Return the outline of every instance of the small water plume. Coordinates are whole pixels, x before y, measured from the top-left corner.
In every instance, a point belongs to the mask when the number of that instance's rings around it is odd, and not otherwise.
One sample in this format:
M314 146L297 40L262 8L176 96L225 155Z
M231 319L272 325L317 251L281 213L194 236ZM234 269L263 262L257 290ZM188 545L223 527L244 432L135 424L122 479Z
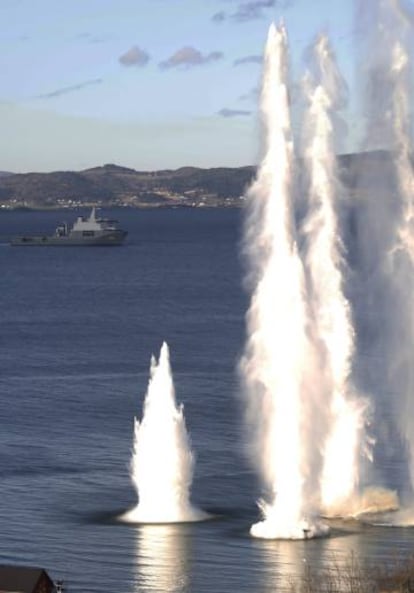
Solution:
M359 460L363 438L368 401L358 395L351 379L352 363L355 352L354 335L351 307L344 293L344 277L346 269L338 219L338 203L344 192L339 179L335 151L335 130L334 123L345 101L346 86L338 70L333 52L325 35L321 35L317 40L310 55L310 69L305 81L308 106L304 123L304 159L307 175L308 214L303 226L306 245L305 255L310 307L312 311L319 355L322 361L319 382L318 406L327 438L323 450L323 469L321 479L321 501L324 514L346 513L347 505L351 512L352 500L358 495L359 477Z
M175 399L175 392L169 358L169 350L167 344L163 342L158 362L152 356L150 371L150 378L143 408L143 414L141 422L135 419L134 447L131 463L131 477L139 499L138 505L122 517L125 521L147 523L163 523L197 521L207 519L207 514L191 505L189 498L194 466L194 459L185 424L183 405L177 406Z
M303 269L297 246L293 208L294 186L294 157L289 107L287 37L283 26L276 28L273 24L269 30L265 51L261 101L265 150L257 176L248 193L248 216L245 233L245 250L248 260L252 292L251 303L247 316L248 339L240 366L247 397L249 421L253 425L255 458L259 464L267 496L259 504L264 519L251 527L251 535L263 538L308 538L328 531L316 518L313 499L304 493L312 490L310 482L315 486L315 474L308 469L308 446L315 452L318 446L310 444L312 419L305 411L307 399L316 387L312 374L314 370L314 352L306 331L307 323L307 311Z

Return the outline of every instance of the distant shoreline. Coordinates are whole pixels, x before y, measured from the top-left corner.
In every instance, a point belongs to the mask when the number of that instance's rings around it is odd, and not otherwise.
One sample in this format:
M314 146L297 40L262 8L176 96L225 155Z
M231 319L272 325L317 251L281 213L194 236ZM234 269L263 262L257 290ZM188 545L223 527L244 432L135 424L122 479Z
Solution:
M4 207L0 208L0 213L11 212L46 212L61 211L75 212L81 210L87 210L93 207L97 208L99 210L138 210L142 211L155 210L216 210L220 209L225 210L237 209L238 210L244 207L243 203L232 205L206 205L202 206L180 205L164 205L144 206L140 205L134 206L128 206L105 204L105 205L89 203L75 206L61 206L59 205L47 207L38 206L40 207L19 206L15 207Z
M244 197L256 174L256 166L245 166L237 168L221 167L206 169L186 166L176 170L165 170L145 172L110 164L77 172L73 171L61 171L46 173L0 174L0 210L25 208L34 210L73 209L82 207L151 209L158 208L231 208L243 206ZM382 150L338 156L339 171L344 185L351 190L356 184L356 180L361 171L389 168L392 175L392 153Z

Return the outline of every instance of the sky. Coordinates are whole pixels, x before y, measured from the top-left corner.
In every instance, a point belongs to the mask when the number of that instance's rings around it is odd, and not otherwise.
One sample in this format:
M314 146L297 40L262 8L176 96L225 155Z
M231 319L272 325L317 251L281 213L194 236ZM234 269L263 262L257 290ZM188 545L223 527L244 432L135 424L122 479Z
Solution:
M288 31L292 78L299 81L304 72L304 54L318 33L328 33L340 70L352 91L356 63L355 17L352 0L0 0L0 171L24 172L33 171L76 170L112 163L140 170L174 169L183 166L239 166L256 164L259 153L258 89L260 84L263 51L269 25L283 21ZM344 149L353 151L356 134L353 130L352 102L347 117L351 121Z

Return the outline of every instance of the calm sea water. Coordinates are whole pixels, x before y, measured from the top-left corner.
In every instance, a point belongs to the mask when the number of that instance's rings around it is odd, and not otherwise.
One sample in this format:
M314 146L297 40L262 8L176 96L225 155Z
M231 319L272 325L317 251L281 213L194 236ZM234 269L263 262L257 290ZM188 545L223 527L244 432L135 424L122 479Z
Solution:
M242 289L242 268L239 256L241 213L236 210L177 210L133 211L122 210L103 213L117 218L130 233L126 244L119 248L11 248L4 242L0 247L1 290L0 295L0 562L43 566L54 579L63 578L71 592L128 593L148 592L225 593L267 593L288 588L291 575L301 575L308 564L322 565L355 554L364 560L381 561L413 549L414 533L410 528L385 528L344 521L334 524L331 538L302 542L266 542L250 539L248 529L257 516L255 501L261 493L254 473L243 457L244 436L236 370L243 343L247 298ZM140 415L147 384L150 355L158 352L163 339L169 343L178 402L184 402L186 420L197 459L192 494L192 502L216 515L214 520L197 524L165 526L136 526L119 523L117 516L137 502L128 471L133 435L133 416ZM56 222L76 216L69 212L0 212L0 238L23 232L52 232Z

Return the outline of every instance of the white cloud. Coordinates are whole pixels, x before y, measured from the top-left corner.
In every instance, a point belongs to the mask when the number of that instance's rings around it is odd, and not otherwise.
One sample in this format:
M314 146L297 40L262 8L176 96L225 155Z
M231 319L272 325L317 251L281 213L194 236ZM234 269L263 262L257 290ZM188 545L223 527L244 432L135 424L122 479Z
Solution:
M234 12L230 12L220 11L214 14L212 18L213 22L220 23L227 20L238 22L246 22L262 18L265 16L265 11L276 6L281 9L286 9L292 5L293 0L247 0L249 1L240 2Z
M235 109L223 108L217 114L221 116L227 118L243 116L247 116L251 115L251 111L245 110L239 110Z
M257 64L262 64L263 62L263 57L260 55L250 55L234 60L233 65L236 66L246 64L252 64L250 63Z
M203 65L215 61L220 60L223 56L222 52L215 51L207 54L203 54L198 50L190 46L186 46L178 50L165 61L160 62L159 66L163 69L178 68L176 67L188 68Z
M36 96L36 98L41 99L47 98L46 99L58 97L62 95L80 90L84 88L93 85L100 84L104 81L99 78L85 81L78 84L60 88L53 91Z
M119 62L123 65L128 67L131 66L141 66L139 67L145 66L148 62L150 58L149 54L144 50L135 45L133 46L126 52L119 57Z

